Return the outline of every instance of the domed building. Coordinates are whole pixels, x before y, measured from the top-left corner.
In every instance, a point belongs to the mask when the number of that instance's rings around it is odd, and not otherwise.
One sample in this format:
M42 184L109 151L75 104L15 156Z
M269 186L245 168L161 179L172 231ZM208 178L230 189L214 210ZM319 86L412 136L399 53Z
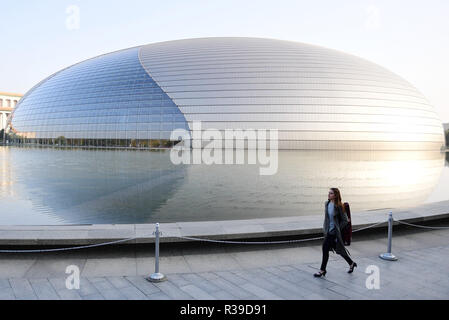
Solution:
M94 146L133 148L153 148L170 147L177 142L169 140L171 132L176 129L192 130L194 122L201 121L201 130L214 129L222 131L232 129L278 129L279 149L425 150L439 150L444 144L444 134L441 121L433 108L422 94L409 83L386 69L360 58L330 49L296 42L255 38L200 38L151 44L102 55L74 65L60 71L39 83L22 98L9 119L10 138L14 142L47 145Z

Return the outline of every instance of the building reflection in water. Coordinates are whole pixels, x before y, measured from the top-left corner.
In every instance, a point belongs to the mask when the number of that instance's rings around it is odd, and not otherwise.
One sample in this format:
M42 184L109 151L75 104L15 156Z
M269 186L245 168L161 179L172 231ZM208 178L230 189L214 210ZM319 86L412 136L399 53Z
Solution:
M156 221L170 215L175 221L194 220L246 219L305 215L322 214L329 187L338 187L341 191L345 201L350 202L353 211L370 210L384 208L412 207L421 204L429 197L440 178L444 165L444 154L439 152L403 151L397 152L377 151L279 151L279 166L277 174L272 176L260 176L258 165L220 165L212 166L204 165L188 166L187 171L188 179L177 191L174 197L153 216Z
M17 214L25 200L32 204L23 210L32 210L27 213L46 217L41 223L59 224L142 223L265 218L322 214L329 187L339 187L345 200L350 202L353 211L359 211L386 208L412 207L424 203L440 180L446 157L443 153L424 151L279 151L278 173L271 176L259 176L259 165L175 165L170 162L169 151L122 151L13 147L2 147L0 153L1 182L0 205L5 209L0 216L0 224L30 224L31 222ZM15 211L14 216L7 213Z
M11 153L7 151L10 151L5 147L0 147L0 199L3 199L4 196L6 201L8 198L13 196L13 190L14 190L12 186L15 180L14 173L12 169L11 161L12 161L11 157Z

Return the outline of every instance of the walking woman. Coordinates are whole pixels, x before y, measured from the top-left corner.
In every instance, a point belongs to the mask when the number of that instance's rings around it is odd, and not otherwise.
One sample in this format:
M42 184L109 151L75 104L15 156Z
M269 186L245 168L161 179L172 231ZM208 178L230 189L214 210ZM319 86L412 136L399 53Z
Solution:
M327 272L326 269L329 257L329 251L331 250L342 256L346 260L350 267L348 273L352 273L357 264L349 257L349 253L344 245L341 232L348 223L348 218L346 214L342 203L340 191L336 188L330 188L328 196L328 200L325 204L325 217L323 226L324 240L322 247L323 256L320 271L314 274L315 277L320 277L325 276Z

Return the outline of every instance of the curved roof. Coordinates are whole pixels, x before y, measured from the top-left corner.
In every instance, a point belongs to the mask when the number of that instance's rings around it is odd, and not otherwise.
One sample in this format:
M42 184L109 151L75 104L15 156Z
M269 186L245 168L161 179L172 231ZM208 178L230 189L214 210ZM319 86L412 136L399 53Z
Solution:
M166 102L178 110L177 125L165 126L165 134L178 125L192 129L193 121L202 121L202 129L279 129L279 148L284 149L427 149L436 149L444 145L444 136L440 119L424 96L408 82L384 68L363 59L337 51L307 44L272 39L252 38L199 38L156 43L104 55L78 64L44 81L20 102L14 116L17 120L26 120L19 110L27 109L25 113L33 115L30 100L40 100L35 105L36 113L62 107L66 112L78 110L74 108L85 103L96 108L105 101L118 104L100 109L150 109L151 105L138 103L137 107L125 99L144 101L154 101L162 94ZM128 79L123 52L132 52L139 59L131 58L136 69L141 68L157 89L123 86L121 82L110 81L98 98L99 90L94 89L102 71L102 61L108 60L116 78ZM126 122L130 128L146 139L153 135L142 133L146 131L157 132L156 126L138 126L138 117L124 120L124 112L116 114L118 122ZM77 91L81 79L92 87L82 94L97 93L86 100ZM81 113L67 115L73 119L71 125L80 123ZM95 132L103 132L103 128L114 132L117 127L103 125ZM117 96L115 86L120 86L120 91L129 93ZM35 123L29 120L27 129L35 130ZM41 88L50 86L51 90L42 92ZM72 72L74 68L80 71L76 75Z

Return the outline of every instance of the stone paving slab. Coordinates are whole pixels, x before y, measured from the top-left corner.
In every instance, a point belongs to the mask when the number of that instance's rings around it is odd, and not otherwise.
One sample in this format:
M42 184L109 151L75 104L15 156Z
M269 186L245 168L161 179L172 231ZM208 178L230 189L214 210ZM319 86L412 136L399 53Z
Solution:
M19 278L24 277L28 270L32 267L35 262L35 260L25 259L16 259L12 258L14 259L0 259L0 274L2 275L7 274L9 278Z
M235 297L232 299L247 299L251 298L252 294L251 293L236 285L218 276L215 278L207 280L208 281L217 287L218 287L223 291L228 293L233 297Z
M59 300L60 298L56 291L54 289L50 282L46 279L30 279L29 281L33 289L39 300Z
M81 278L80 281L80 289L81 290L77 291L81 297L97 294L99 294L99 292L95 286L86 278Z
M132 285L128 280L123 277L117 276L113 276L115 277L106 277L107 280L117 289L121 289L126 288L132 286Z
M84 295L82 299L85 300L105 300L105 299L102 295L98 293L99 294L94 294L85 296Z
M17 300L35 300L38 298L37 297L28 279L18 278L13 278L9 280L15 296Z
M159 288L164 294L168 296L168 299L179 300L189 300L193 299L193 297L184 291L180 290L178 286L176 284L176 279L174 284L172 281L167 281L159 283L155 283L155 286Z
M0 279L0 290L7 289L7 288L11 288L10 284L8 279Z
M253 283L247 283L241 286L244 290L245 290L252 293L254 295L263 300L281 300L283 299L279 296Z
M130 300L146 300L148 299L146 295L136 287L132 286L120 289L120 291Z
M196 274L184 274L182 277L187 280L190 284L194 284L198 287L206 292L206 293L211 294L215 292L220 291L220 288L213 284L212 282L208 281L204 281L204 279L198 275Z
M119 258L119 262L117 258L101 259L97 259L93 258L86 261L82 270L82 276L90 277L101 276L115 276L119 275L122 276L127 275L131 276L135 275L136 263L138 262L133 258ZM104 265L108 263L109 267L105 270ZM133 264L135 267L131 268Z
M181 290L185 292L191 296L195 299L200 300L217 300L213 296L208 293L197 286L192 284L190 284L180 287Z
M0 291L0 300L15 300L16 298L12 289L13 288L2 288Z
M149 282L144 278L139 276L131 277L127 276L126 279L129 281L137 288L142 292L147 295L149 295L155 293L162 291L161 290L153 284Z

